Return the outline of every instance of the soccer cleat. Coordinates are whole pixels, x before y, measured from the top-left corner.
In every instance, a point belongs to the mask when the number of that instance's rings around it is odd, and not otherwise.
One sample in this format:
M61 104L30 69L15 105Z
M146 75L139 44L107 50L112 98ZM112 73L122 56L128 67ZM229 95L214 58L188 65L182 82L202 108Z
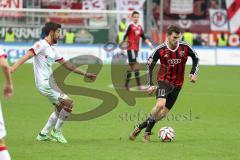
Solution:
M143 142L147 143L150 142L150 137L151 133L147 132L145 132L143 136Z
M136 127L135 127L131 134L130 133L129 139L133 141L134 141L141 131L141 130L138 126Z
M36 136L36 140L41 141L56 141L56 140L52 138L47 135L46 135L39 133L37 137Z
M52 130L51 132L51 136L55 139L60 143L67 143L67 141L64 137L62 133L59 131Z

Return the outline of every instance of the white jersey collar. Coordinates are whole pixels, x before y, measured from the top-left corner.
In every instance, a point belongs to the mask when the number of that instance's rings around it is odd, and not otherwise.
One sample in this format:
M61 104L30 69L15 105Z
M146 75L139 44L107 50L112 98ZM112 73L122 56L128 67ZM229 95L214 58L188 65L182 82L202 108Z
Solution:
M165 43L167 47L170 51L174 52L178 49L179 45L179 41L178 40L177 45L175 49L171 49L168 45L168 41L165 42Z

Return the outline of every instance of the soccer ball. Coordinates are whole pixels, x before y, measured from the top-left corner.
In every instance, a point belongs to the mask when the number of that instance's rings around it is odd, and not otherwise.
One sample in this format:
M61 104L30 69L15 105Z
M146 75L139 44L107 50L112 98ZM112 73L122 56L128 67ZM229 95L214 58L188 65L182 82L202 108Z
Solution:
M159 139L163 142L172 142L174 140L174 136L175 136L173 128L169 127L162 127L159 131L158 135Z

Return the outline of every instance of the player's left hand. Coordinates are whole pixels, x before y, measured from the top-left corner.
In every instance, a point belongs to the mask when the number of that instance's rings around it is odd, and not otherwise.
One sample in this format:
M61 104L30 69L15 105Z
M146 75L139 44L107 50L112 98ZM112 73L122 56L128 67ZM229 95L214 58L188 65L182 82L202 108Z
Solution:
M87 78L94 79L96 78L96 75L91 73L85 73L85 75Z
M154 48L153 44L152 46L151 44L150 49L153 50Z
M192 74L189 75L190 79L190 82L195 83L197 80L197 76Z
M125 51L122 49L121 48L120 54L124 55Z

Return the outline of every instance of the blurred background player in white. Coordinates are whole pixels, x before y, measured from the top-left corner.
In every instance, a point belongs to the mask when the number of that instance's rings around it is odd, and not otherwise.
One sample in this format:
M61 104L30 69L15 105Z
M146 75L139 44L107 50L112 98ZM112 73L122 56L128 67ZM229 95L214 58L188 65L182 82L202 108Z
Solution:
M127 40L128 44L127 51L129 65L129 69L127 72L127 76L125 84L125 87L128 91L129 89L129 82L131 78L132 74L132 72L134 72L138 88L139 90L143 89L142 85L141 87L139 68L139 65L137 61L138 54L139 50L139 46L140 38L141 38L149 45L151 49L153 49L153 45L152 44L146 37L143 30L141 25L139 23L139 12L135 11L133 11L131 16L132 18L132 23L129 25L123 38L123 42L122 43ZM123 53L123 47L121 52Z
M42 95L48 98L53 105L55 106L55 110L50 116L47 123L37 137L37 140L42 141L56 140L61 143L67 143L67 141L62 134L61 129L64 122L69 116L72 110L73 105L73 101L66 95L55 90L50 86L49 81L50 77L52 73L52 65L54 61L59 63L63 65L67 69L76 73L93 79L96 78L96 75L83 71L76 67L71 63L67 61L60 55L58 50L52 45L56 44L60 37L60 31L61 25L53 22L46 23L44 28L45 34L45 38L35 43L29 51L18 61L12 66L11 71L15 72L18 67L19 67L30 58L34 57L33 61L36 86ZM53 138L47 135L52 129L51 135Z
M3 94L4 92L4 98L8 99L9 98L13 95L13 90L12 79L10 71L10 68L6 59L7 56L6 55L2 49L0 47L0 67L2 68L6 81L4 88ZM9 160L11 159L6 146L3 138L7 135L6 134L3 117L1 106L1 103L0 106L0 160Z

